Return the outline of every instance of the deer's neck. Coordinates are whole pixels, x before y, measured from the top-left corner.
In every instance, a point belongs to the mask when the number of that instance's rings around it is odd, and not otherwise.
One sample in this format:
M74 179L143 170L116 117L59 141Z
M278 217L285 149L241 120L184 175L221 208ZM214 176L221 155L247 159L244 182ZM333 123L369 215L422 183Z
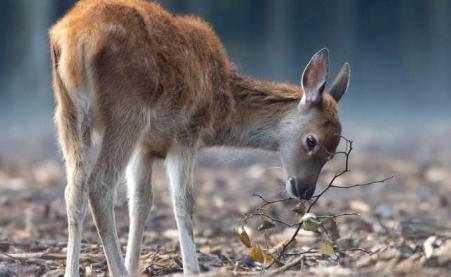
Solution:
M258 81L241 75L235 74L230 81L230 88L235 101L235 111L232 116L230 121L212 135L207 143L210 146L224 146L256 148L273 151L277 151L279 146L281 122L291 112L296 109L297 104L301 96L298 88L291 85Z

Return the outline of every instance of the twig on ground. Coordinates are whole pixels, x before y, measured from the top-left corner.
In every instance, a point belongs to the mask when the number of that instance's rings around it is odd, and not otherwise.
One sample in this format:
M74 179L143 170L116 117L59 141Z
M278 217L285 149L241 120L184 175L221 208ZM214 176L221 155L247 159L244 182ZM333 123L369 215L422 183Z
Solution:
M25 260L34 259L55 260L62 260L66 259L66 254L56 253L39 252L35 253L11 253L7 254L2 252L0 254L5 256L9 258L10 259L21 260L21 261ZM85 261L99 260L103 260L105 258L103 253L95 254L83 253L81 254L80 255L80 260Z
M375 252L370 251L365 249L359 248L351 248L347 249L340 249L335 251L339 252L343 252L341 253L348 252L357 252L355 251L363 252L369 255L373 255Z
M267 273L270 275L274 275L279 274L288 270L293 267L294 267L300 264L302 268L304 257L304 255L300 255L300 256L293 259L293 260L279 268L273 270Z
M5 252L1 251L0 252L0 262L1 260L16 261L20 261L20 259L18 259Z

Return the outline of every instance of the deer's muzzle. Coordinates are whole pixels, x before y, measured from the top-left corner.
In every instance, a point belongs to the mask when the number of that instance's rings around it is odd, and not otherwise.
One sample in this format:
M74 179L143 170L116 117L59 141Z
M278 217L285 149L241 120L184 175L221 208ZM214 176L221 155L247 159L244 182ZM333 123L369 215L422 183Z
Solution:
M299 199L304 199L308 200L311 199L314 193L315 189L315 185L309 184L298 179L293 177L289 177L287 180L287 191L295 197Z

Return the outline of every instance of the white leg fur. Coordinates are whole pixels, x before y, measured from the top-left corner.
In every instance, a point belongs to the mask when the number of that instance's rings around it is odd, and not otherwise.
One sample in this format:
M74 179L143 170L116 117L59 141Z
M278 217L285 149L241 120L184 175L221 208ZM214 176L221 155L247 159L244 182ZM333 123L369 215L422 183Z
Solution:
M73 165L69 162L67 166L68 176L68 183L65 189L65 194L68 223L68 238L67 253L65 275L67 277L79 277L79 259L81 239L82 237L83 223L87 208L86 174L83 167Z
M180 245L183 263L184 274L195 274L199 272L199 267L196 254L196 247L194 243L192 218L193 210L192 181L192 174L194 162L194 149L175 145L170 150L166 159L166 166L170 184L171 197L179 235Z
M87 209L88 190L87 181L88 175L87 175L89 164L86 160L88 154L91 152L90 141L84 141L81 135L89 130L89 124L87 121L89 108L85 102L80 102L78 106L77 117L68 120L64 115L66 107L58 106L56 114L58 128L60 131L60 141L66 164L67 184L65 191L65 195L68 225L68 238L66 262L65 277L79 277L79 260L83 227L83 223ZM72 100L78 103L77 99Z
M139 263L139 259L141 248L143 232L151 210L153 197L152 192L151 180L152 172L152 158L145 153L137 149L127 169L127 182L129 201L129 208L130 226L128 242L125 263L127 269L130 276L138 276Z

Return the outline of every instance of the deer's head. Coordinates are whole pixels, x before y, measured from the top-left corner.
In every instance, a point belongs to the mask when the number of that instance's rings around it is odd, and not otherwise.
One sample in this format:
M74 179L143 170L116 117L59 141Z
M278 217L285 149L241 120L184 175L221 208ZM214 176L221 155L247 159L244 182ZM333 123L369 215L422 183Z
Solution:
M280 127L280 135L279 150L284 169L287 175L286 190L291 196L302 199L310 199L314 193L318 177L324 164L333 157L340 140L341 128L337 110L337 104L347 89L350 75L350 64L344 64L332 85L326 89L326 83L328 71L328 49L322 49L313 56L303 72L301 79L301 91L303 95L295 111L290 112L282 121Z

